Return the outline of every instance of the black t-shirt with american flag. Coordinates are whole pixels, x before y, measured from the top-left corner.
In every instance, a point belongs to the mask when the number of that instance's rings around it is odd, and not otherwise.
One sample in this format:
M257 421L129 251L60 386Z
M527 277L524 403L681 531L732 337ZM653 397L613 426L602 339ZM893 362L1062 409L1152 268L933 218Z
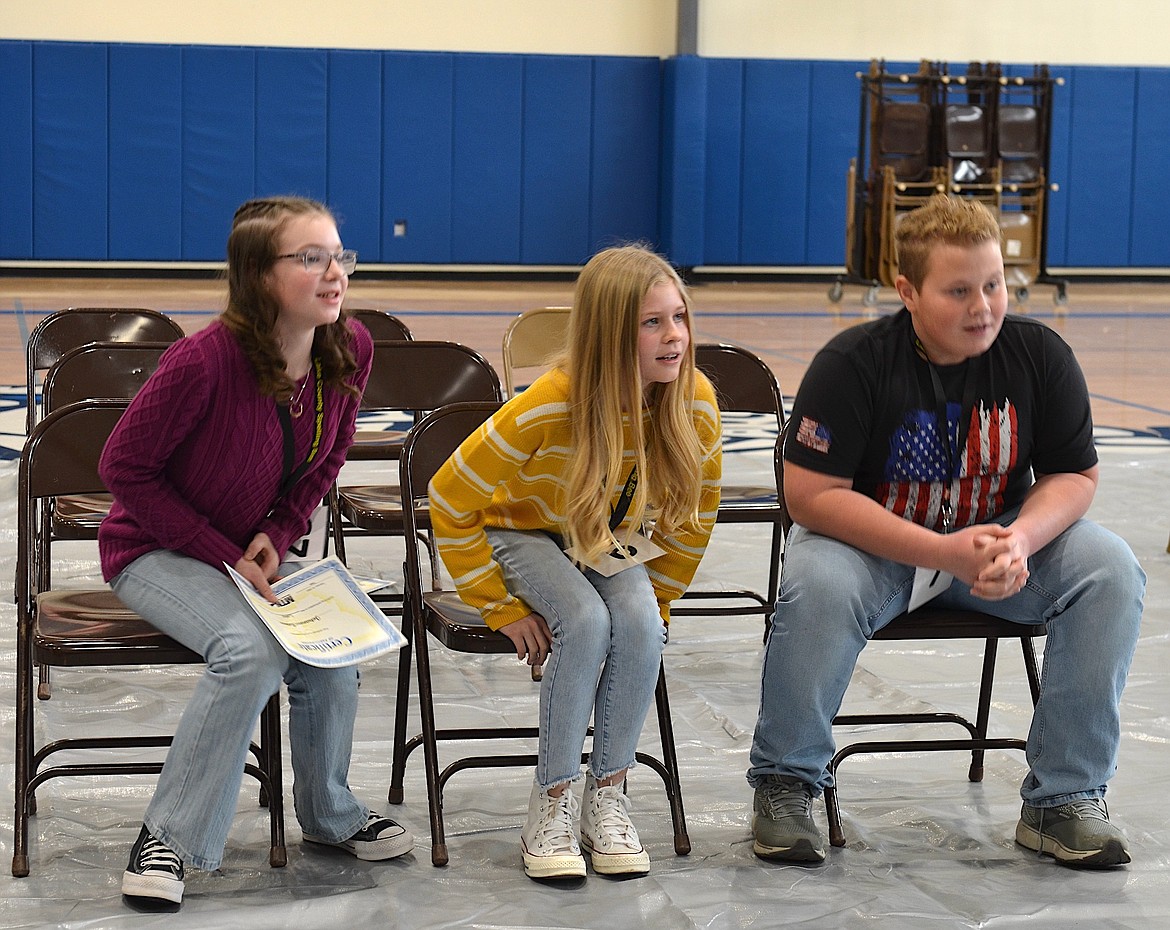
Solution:
M1053 330L1034 320L1009 314L990 350L959 365L936 367L945 400L947 449L938 426L940 403L927 363L916 353L910 314L904 308L896 314L850 328L834 337L814 358L799 388L791 417L784 459L818 472L852 479L854 489L871 497L896 514L932 529L942 529L943 486L949 481L954 528L983 523L1018 505L1036 474L1082 471L1096 464L1089 399L1082 372L1069 346Z

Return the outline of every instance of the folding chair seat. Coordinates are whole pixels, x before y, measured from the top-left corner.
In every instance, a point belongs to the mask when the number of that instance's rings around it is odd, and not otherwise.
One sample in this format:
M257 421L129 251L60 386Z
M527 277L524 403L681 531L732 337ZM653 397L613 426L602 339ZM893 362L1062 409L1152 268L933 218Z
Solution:
M22 452L19 474L18 544L25 553L24 571L18 581L17 618L15 761L15 809L12 875L20 877L29 874L29 817L36 812L36 790L53 778L159 773L163 762L139 761L122 750L168 746L171 737L154 735L92 735L87 718L78 717L75 726L83 735L38 742L33 693L34 665L74 668L137 666L201 663L202 658L157 631L122 604L108 587L45 588L33 566L49 562L53 538L37 531L44 513L58 497L104 491L97 468L103 446L126 406L124 401L101 400L72 404L52 412L36 425ZM270 864L276 868L285 864L279 694L271 697L260 719L260 740L251 748L257 761L244 769L261 784L260 800L270 813ZM104 749L103 761L49 763L59 752L67 752L72 759ZM60 715L70 706L71 696L65 692L54 702Z
M782 514L777 493L777 484L745 485L724 481L717 520L719 524L762 524L769 527L768 582L764 593L746 589L702 590L691 588L671 609L672 616L737 616L761 614L767 623L773 611L778 588L780 550L783 537ZM713 382L722 414L757 415L769 449L773 449L784 422L783 401L780 387L774 374L762 359L740 346L724 344L696 344L695 349L696 365ZM708 602L702 606L688 606L696 602ZM725 431L731 421L723 423Z
M948 739L910 738L856 741L838 749L827 767L834 783L824 793L831 846L845 846L836 781L840 764L854 754L965 751L971 752L968 781L982 782L985 750L1026 749L1026 740L1018 738L989 738L987 734L999 640L1014 639L1019 641L1033 705L1039 698L1039 679L1034 640L1045 635L1043 626L1013 623L981 612L936 607L928 603L915 610L902 614L873 636L874 641L889 642L928 640L983 639L984 651L974 721L962 714L950 712L923 712L838 714L833 721L834 726L853 726L923 724L956 724L967 731L966 737ZM782 450L787 430L782 433L777 458L782 470ZM792 525L785 507L784 528L786 534ZM781 506L784 508L781 470Z
M503 374L506 397L511 398L525 385L516 380L518 371L524 369L547 368L549 360L564 347L568 332L569 307L544 307L526 311L518 315L507 327L502 342Z
M423 749L432 839L432 863L438 867L449 862L443 815L443 788L450 777L463 769L536 765L536 754L465 755L439 770L439 743L508 739L537 739L537 726L437 728L430 666L428 634L450 651L462 653L516 655L509 638L485 625L478 613L462 603L456 592L443 589L438 581L424 587L418 534L426 522L426 493L431 477L466 437L476 430L500 405L492 402L456 403L432 411L409 432L400 463L400 481L404 499L414 504L405 510L406 578L403 630L411 641L417 670L421 732L409 740L405 739L410 691L410 649L401 653L395 719L393 765L389 801L396 804L403 801L403 781L408 755L420 745ZM662 759L638 751L635 759L656 771L663 780L671 811L676 854L685 855L691 850L686 828L665 674L661 663L655 692Z
M352 444L347 454L347 461L396 460L399 456L406 431L397 429L383 430L362 429L361 419L355 432ZM414 339L410 329L398 318L387 312L368 308L350 308L350 314L364 325L375 341L409 341Z

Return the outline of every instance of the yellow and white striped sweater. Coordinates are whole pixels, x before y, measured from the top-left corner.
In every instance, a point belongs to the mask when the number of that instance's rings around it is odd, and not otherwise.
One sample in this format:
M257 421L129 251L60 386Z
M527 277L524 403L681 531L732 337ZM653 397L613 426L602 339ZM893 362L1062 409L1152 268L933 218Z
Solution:
M463 444L435 475L429 487L432 523L439 551L462 599L480 612L489 627L496 630L531 613L530 608L507 591L500 568L493 559L485 528L504 528L564 533L564 516L555 507L568 460L572 454L568 408L569 381L563 370L553 369L507 403ZM669 604L686 590L704 553L718 510L721 474L720 420L714 389L706 377L697 372L693 417L701 443L711 450L703 462L699 530L680 531L667 538L655 533L654 540L666 553L646 565L665 622L669 622ZM633 450L626 448L627 471L633 463ZM611 488L611 500L616 503L622 487Z

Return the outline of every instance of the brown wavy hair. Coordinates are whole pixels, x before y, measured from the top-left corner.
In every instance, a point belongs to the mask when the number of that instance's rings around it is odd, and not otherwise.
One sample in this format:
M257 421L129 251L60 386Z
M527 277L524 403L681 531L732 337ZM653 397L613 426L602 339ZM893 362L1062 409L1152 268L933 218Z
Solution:
M254 368L261 393L284 401L290 398L297 387L288 373L273 331L281 308L269 285L268 274L276 262L281 231L295 217L320 215L336 222L332 212L322 203L302 197L280 196L248 200L236 210L227 244L227 263L228 301L220 318L237 339ZM321 362L323 383L340 392L352 395L358 391L347 382L356 370L348 323L349 313L343 308L338 320L333 323L316 327L312 352Z

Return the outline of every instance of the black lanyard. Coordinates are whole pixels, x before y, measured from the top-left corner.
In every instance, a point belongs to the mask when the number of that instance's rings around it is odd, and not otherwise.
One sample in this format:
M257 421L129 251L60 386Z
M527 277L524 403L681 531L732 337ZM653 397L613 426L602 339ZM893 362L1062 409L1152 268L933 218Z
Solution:
M628 512L638 483L636 464L630 471L616 506L612 508L609 526L611 533L619 527Z
M957 433L953 443L947 413L947 397L937 368L928 358L920 340L914 335L913 340L916 353L928 368L935 401L936 427L945 457L946 471L942 485L941 514L944 534L953 528L953 504L951 498L952 484L956 476L955 461L966 447L970 413L974 405L975 384L969 373L974 360L968 360L965 370L961 404L956 425Z
M318 452L323 428L323 394L322 367L319 359L314 357L313 362L315 381L315 426L313 439L307 456L304 462L294 468L295 450L293 429L288 404L277 403L277 412L283 435L283 453L282 476L276 500L282 499L304 474Z

